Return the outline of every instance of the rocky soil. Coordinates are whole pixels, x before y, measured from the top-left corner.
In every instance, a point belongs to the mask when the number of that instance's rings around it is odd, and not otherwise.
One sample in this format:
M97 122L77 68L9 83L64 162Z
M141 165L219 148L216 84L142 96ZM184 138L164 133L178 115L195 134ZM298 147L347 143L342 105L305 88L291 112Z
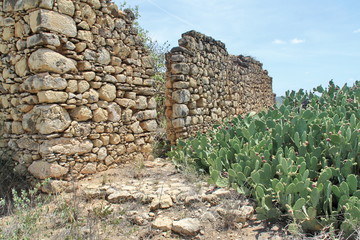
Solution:
M42 206L31 210L33 215L38 214L33 231L28 233L31 239L235 239L289 239L280 225L268 225L264 222L257 221L252 202L227 189L215 188L207 184L204 177L198 176L194 173L177 171L169 161L159 158L151 162L129 163L119 168L107 170L77 182L66 184L62 182L55 182L51 184L54 190L61 188L67 188L65 193L54 195L50 201ZM13 215L0 219L0 228L5 236L18 229L20 223L18 218Z

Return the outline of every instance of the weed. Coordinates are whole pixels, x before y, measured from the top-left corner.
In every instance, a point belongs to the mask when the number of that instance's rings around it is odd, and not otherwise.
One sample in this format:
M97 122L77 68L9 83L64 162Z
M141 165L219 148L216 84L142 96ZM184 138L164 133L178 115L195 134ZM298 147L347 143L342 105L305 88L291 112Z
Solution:
M109 216L113 213L113 209L109 206L103 206L99 207L93 209L93 214L94 214L96 218L103 219L107 218Z
M29 190L24 190L18 191L13 188L11 192L12 198L12 204L8 204L12 206L11 211L13 214L13 220L11 226L3 230L0 234L0 239L31 239L31 236L36 235L37 223L43 211L42 204L48 200L48 198L42 198L39 194L39 190L42 185L47 183L45 182L41 184L37 184L33 189ZM0 206L4 207L7 204L5 199L1 199Z

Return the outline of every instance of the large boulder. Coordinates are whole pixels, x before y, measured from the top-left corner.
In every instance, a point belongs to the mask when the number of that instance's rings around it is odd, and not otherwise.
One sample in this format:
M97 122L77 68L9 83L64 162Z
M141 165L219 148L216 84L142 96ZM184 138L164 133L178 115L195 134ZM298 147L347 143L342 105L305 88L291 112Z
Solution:
M68 37L75 37L77 34L77 29L76 24L72 17L65 15L52 11L42 9L34 11L29 14L30 18L30 27L32 32L36 33L45 30L54 31L67 36Z
M103 86L99 89L99 97L102 101L103 100L110 102L113 101L116 97L116 89L115 85L109 84L107 84Z
M73 119L77 121L86 121L92 118L93 117L92 112L87 106L81 106L77 107L72 110L71 110L70 114Z
M48 72L61 73L59 74L70 72L76 72L77 70L76 66L72 60L52 50L44 48L41 48L32 53L29 58L28 63L29 67L31 71L36 73L41 72Z
M68 128L71 124L71 120L69 115L67 111L59 105L54 104L50 105L35 106L30 112L26 113L23 117L22 125L25 130L32 133L38 132L41 134L49 134L57 132L61 132Z
M67 168L61 166L56 163L49 163L45 161L41 160L42 161L36 161L31 164L28 168L28 170L31 174L37 178L41 179L54 178L59 178L64 175L67 174L68 170Z
M67 86L67 81L64 79L60 77L52 77L47 73L45 74L40 74L34 75L26 79L20 86L22 90L28 92L32 93L36 93L40 91L49 90L64 90Z

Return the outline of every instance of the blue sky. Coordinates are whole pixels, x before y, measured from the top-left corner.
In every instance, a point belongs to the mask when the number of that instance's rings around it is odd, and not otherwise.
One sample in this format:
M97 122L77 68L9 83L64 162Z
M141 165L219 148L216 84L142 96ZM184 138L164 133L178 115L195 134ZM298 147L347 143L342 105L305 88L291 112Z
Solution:
M360 0L354 0L243 0L133 0L127 2L129 6L139 6L140 16L139 23L145 29L149 31L151 37L161 42L168 41L172 47L177 46L177 42L183 32L195 30L210 36L225 43L229 53L235 55L250 55L263 63L273 80L273 90L279 96L284 95L285 90L297 90L301 88L308 90L319 85L327 86L328 82L333 79L335 83L341 86L346 83L352 85L356 80L360 80ZM122 0L115 0L119 5Z

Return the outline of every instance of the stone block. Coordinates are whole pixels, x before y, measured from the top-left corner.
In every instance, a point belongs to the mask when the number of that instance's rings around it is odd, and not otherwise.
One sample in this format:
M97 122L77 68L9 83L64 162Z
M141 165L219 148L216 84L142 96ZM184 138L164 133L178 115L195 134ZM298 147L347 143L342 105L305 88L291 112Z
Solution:
M52 10L50 9L52 9L54 4L54 0L41 0L40 5L39 3L39 7L46 9Z
M32 32L36 33L45 29L50 31L54 31L64 35L68 37L75 37L77 34L77 29L76 24L72 17L55 12L49 10L42 9L31 12L29 15L30 17L30 27Z
M141 111L137 113L136 112L136 117L138 121L142 121L146 120L155 119L157 116L157 111L155 110L144 110L146 111Z
M188 64L184 63L176 63L171 65L171 73L176 74L185 74L185 75L189 74L190 70L190 66L189 68Z
M103 86L99 89L99 98L106 101L110 102L114 100L115 100L116 96L116 87L114 85L110 84L107 84Z
M89 120L93 117L92 112L87 106L80 106L75 108L70 111L70 116L76 121L85 121Z
M200 230L201 228L201 222L196 218L186 218L178 221L174 221L172 227L172 231L173 231L187 237L192 236L196 236Z
M116 103L113 103L109 104L109 105L107 109L109 114L108 115L108 120L113 122L117 122L121 120L121 112L122 114L121 107Z
M104 65L108 65L111 61L111 56L109 52L109 51L104 48L101 48L98 52L97 62Z
M39 143L38 143L32 139L27 137L25 137L18 139L16 142L19 148L24 149L30 150L33 151L38 151L40 146Z
M109 143L115 145L119 144L121 142L121 138L119 134L114 133L110 134L110 136Z
M32 9L38 7L39 5L40 0L4 0L3 3L3 10L6 12L18 11L22 11Z
M97 168L96 163L89 163L85 165L80 172L80 173L85 174L93 174L97 172Z
M31 54L28 61L29 67L31 71L36 73L43 72L63 73L72 72L77 72L77 68L72 60L52 50L44 48L42 48L37 50Z
M146 131L152 132L156 131L158 126L156 120L151 120L147 121L141 122L141 125L140 123L141 128L145 130Z
M174 104L173 107L172 114L172 118L183 118L187 116L189 112L189 111L188 107L184 104Z
M190 91L186 89L182 89L180 90L174 91L172 94L172 100L177 103L186 103L190 101Z
M125 98L120 98L122 99L116 99L115 102L121 106L125 108L131 108L135 107L136 103L134 100L129 99Z
M70 126L71 120L69 115L67 111L59 105L54 104L52 105L39 105L34 107L30 112L26 113L23 117L22 125L25 131L33 133L37 132L41 134L49 134L57 132L61 132Z
M129 129L130 128L132 132L136 134L143 133L143 129L144 128L140 127L140 122L136 121L138 122L136 122L131 125L130 125Z
M95 24L96 20L96 14L92 7L87 4L84 4L84 3L80 5L81 11L81 15L82 19L83 19L90 25L88 26L93 26Z
M142 67L147 68L153 68L155 64L154 58L150 56L145 56L147 57L142 57L141 59L142 63Z
M51 90L47 91L42 91L37 93L39 103L63 103L67 101L68 99L68 93L64 92L54 91Z
M138 109L146 109L148 105L147 104L147 98L143 96L138 96L136 100L136 104L135 108Z
M105 109L100 108L96 109L93 113L93 120L96 122L103 122L108 120L108 113Z
M25 58L21 58L15 65L15 72L18 76L23 77L27 75L29 68L28 69L27 59Z
M75 9L74 3L70 0L57 0L57 1L59 12L67 15L72 16L74 15Z
M61 166L56 163L49 163L45 161L41 160L43 161L36 161L31 164L28 169L29 172L35 177L39 179L55 178L59 178L63 176L68 173L68 169Z
M185 127L185 120L183 118L180 118L172 120L172 126L175 128L181 128Z
M42 32L43 33L36 34L31 36L27 38L27 47L30 48L35 46L52 45L57 47L60 46L60 41L58 35L50 33L46 33Z
M83 40L89 42L93 42L93 35L90 31L80 30L79 30L77 34L77 38L81 40Z
M76 139L72 138L58 138L56 139L48 140L43 142L40 146L40 148L39 153L43 156L45 156L52 153L59 153L67 155L82 154L91 152L92 148L93 148L93 144L90 140L86 140L80 141Z

